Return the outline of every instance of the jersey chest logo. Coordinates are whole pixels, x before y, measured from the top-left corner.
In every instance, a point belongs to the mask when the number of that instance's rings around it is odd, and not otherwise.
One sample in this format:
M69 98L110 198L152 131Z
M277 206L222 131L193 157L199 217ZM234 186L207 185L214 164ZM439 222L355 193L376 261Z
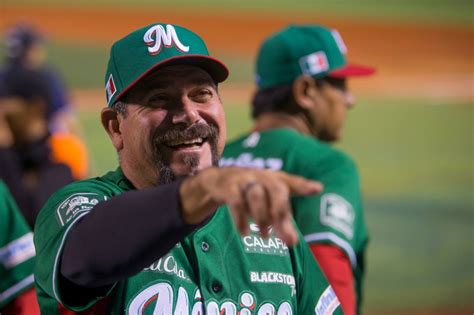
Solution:
M168 274L175 276L183 280L191 281L189 277L185 271L180 265L177 259L172 255L166 255L153 263L148 267L147 267L142 271L147 272L152 272Z
M289 255L288 247L281 239L276 237L273 232L273 230L270 226L269 233L270 237L264 238L259 235L260 229L258 225L254 223L250 223L250 235L245 236L241 237L244 249L247 253L253 253L270 255L287 256Z
M268 158L255 157L250 153L242 153L237 157L233 158L228 156L228 158L224 157L220 159L219 164L221 167L232 166L243 167L247 167L261 169L270 169L276 171L281 170L283 166L283 161L279 158L268 157Z
M127 309L127 314L132 315L142 315L146 314L161 315L167 314L180 315L202 315L206 314L211 315L294 315L292 305L287 301L282 301L276 306L268 301L258 307L257 299L253 293L249 291L242 291L239 295L238 302L227 299L224 301L218 301L214 299L210 299L206 303L203 299L199 289L195 289L193 294L190 295L183 287L179 287L177 291L177 296L175 299L173 287L169 283L161 282L148 287L142 291L132 300Z

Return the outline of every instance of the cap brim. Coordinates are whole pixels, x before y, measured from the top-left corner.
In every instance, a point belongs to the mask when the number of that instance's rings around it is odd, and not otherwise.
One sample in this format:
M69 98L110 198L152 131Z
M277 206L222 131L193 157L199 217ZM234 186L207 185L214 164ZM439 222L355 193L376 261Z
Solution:
M172 65L178 65L184 64L191 65L199 67L208 72L215 82L219 83L225 81L229 75L229 71L226 65L222 62L216 59L209 56L199 55L187 55L183 56L179 56L168 59L164 61L159 64L160 67ZM155 69L158 67L152 67Z
M343 78L357 76L369 76L375 73L376 69L372 67L365 66L352 64L348 64L342 68L340 68L330 72L328 75L330 77L339 78Z
M166 66L177 65L191 65L199 67L209 73L209 74L216 83L222 82L226 80L229 74L229 71L226 65L222 62L216 59L209 56L201 55L185 55L181 56L177 56L167 59L155 64L151 67L122 90L118 96L115 99L114 103L142 79L152 72L158 69Z

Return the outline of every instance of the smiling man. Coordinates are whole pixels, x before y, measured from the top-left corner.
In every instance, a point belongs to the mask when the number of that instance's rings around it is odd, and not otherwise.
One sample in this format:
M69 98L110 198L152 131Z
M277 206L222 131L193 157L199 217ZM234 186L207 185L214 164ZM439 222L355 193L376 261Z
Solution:
M216 167L226 139L226 124L217 85L227 78L228 72L224 64L210 56L202 39L189 30L175 25L154 24L135 31L115 43L112 48L105 81L108 106L102 110L101 121L119 157L119 168L100 177L74 183L57 192L42 209L36 225L35 243L37 250L36 281L41 311L46 314L58 314L62 308L100 314L340 314L339 302L304 242L298 242L298 233L293 224L288 196L313 194L322 190L319 183L280 172Z
M224 121L224 115L217 92L217 87L210 75L203 69L186 65L174 65L151 74L123 96L123 101L117 102L112 109L107 107L103 114L103 122L106 128L118 109L127 119L123 119L122 130L118 133L111 129L109 133L115 146L120 153L123 162L130 160L139 171L131 180L144 183L137 186L155 186L157 177L161 183L167 183L181 176L194 174L199 170L217 164L218 152L222 152L222 145L226 135ZM147 152L146 156L138 156L136 152ZM201 105L199 110L195 109L195 104ZM130 143L128 147L123 146L126 141ZM130 167L126 163L122 168L126 169ZM183 87L181 91L175 87ZM147 104L146 108L139 104ZM128 107L124 104L133 104ZM185 100L181 94L185 94Z

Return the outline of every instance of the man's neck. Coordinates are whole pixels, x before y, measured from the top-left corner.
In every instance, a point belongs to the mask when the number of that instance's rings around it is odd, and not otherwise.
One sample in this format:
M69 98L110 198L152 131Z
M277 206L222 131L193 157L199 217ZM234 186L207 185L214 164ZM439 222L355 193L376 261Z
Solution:
M139 174L135 171L137 167L133 167L127 164L122 162L120 166L124 175L129 181L136 189L143 189L152 187L156 186L156 179L152 176L150 176L151 172L143 172L143 174ZM143 167L138 167L139 169L143 169Z
M283 113L272 112L274 113L265 113L260 115L255 121L253 131L264 131L269 129L284 128L288 128L293 129L300 133L307 135L312 135L311 131L306 120L304 116L300 115L290 115Z

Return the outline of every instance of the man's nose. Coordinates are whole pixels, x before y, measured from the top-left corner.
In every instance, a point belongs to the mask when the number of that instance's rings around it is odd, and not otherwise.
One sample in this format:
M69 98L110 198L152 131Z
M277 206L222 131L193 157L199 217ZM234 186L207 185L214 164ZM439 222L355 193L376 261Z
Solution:
M347 108L351 108L354 107L356 100L355 96L349 91L346 91L345 94L346 104Z
M199 115L196 104L190 100L188 99L183 99L176 110L173 116L172 120L173 124L182 124L191 125L195 123L199 120Z

